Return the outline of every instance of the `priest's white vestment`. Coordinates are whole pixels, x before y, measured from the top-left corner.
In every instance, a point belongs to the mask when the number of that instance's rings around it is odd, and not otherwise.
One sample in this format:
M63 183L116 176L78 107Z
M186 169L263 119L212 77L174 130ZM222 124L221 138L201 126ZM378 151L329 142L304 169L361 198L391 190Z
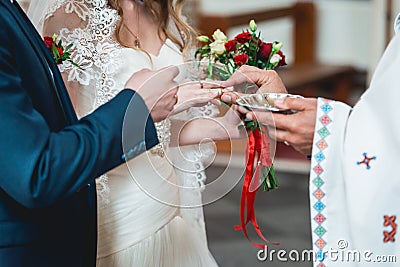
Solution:
M398 31L387 48L374 74L369 88L362 96L359 102L352 108L342 103L323 99L318 99L318 111L315 130L310 179L310 196L313 244L317 259L314 264L315 267L346 266L358 267L369 266L400 266L400 233L397 228L400 221L400 31ZM399 16L394 26L400 28Z

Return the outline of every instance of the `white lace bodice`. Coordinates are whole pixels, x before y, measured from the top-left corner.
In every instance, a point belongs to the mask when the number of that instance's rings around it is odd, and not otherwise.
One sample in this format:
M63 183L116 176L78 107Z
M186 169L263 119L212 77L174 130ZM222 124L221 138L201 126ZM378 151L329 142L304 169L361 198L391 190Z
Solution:
M65 13L73 18L76 16L83 22L84 27L69 29L65 27L60 30L59 37L65 44L73 44L71 57L74 62L78 64L80 68L75 67L69 61L64 61L60 68L61 72L68 73L68 82L76 81L84 87L83 90L89 90L95 93L93 105L92 109L96 108L110 100L122 87L118 87L117 81L115 76L124 65L124 59L121 55L121 47L116 43L112 37L116 24L120 18L116 10L112 9L106 5L107 0L57 0L50 8L43 18L48 19L58 10L63 7ZM84 88L89 85L92 88ZM81 116L85 114L77 114Z

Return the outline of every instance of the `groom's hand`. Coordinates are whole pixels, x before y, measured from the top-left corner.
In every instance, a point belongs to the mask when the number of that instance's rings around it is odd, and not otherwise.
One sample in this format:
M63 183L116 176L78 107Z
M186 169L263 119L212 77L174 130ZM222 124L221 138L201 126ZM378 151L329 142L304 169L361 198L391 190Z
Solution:
M133 74L125 85L126 88L135 90L142 98L150 111L153 121L158 122L164 120L172 111L177 101L176 95L178 90L178 85L174 80L179 73L178 68L170 66L157 71L153 71L146 69L140 71Z

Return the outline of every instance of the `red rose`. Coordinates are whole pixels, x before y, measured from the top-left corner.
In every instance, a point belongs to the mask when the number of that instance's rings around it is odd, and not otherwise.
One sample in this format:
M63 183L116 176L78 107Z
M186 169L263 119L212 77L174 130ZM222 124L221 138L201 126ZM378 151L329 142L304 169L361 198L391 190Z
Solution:
M248 62L249 56L246 54L240 54L236 56L235 55L234 60L235 64L240 67L240 66L244 65Z
M238 34L235 38L239 43L243 44L249 41L252 37L252 35L248 32L245 32Z
M284 55L282 51L278 51L277 54L281 56L281 60L279 62L277 66L280 67L278 66L283 66L287 65L287 64L285 60L286 56Z
M44 38L44 42L46 46L49 50L52 50L52 46L54 43L53 38L48 36L45 36Z
M234 39L232 40L231 40L225 43L224 46L225 44L225 49L228 51L235 51L236 47L236 40Z
M60 57L64 56L63 55L63 50L60 48L58 47L56 48L59 53Z
M271 52L272 52L272 43L267 43L263 42L258 52L258 56L260 60L264 61L264 62L268 60L269 57Z

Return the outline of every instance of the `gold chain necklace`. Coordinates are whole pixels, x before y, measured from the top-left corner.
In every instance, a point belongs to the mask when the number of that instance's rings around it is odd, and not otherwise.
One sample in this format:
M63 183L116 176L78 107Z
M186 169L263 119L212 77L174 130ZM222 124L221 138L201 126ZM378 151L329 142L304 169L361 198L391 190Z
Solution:
M138 28L138 33L136 34L134 34L128 26L124 23L123 24L123 25L131 35L135 38L134 43L134 47L138 49L142 48L141 47L141 43L139 35L140 35L139 18L139 8L136 6L137 23L136 24Z

